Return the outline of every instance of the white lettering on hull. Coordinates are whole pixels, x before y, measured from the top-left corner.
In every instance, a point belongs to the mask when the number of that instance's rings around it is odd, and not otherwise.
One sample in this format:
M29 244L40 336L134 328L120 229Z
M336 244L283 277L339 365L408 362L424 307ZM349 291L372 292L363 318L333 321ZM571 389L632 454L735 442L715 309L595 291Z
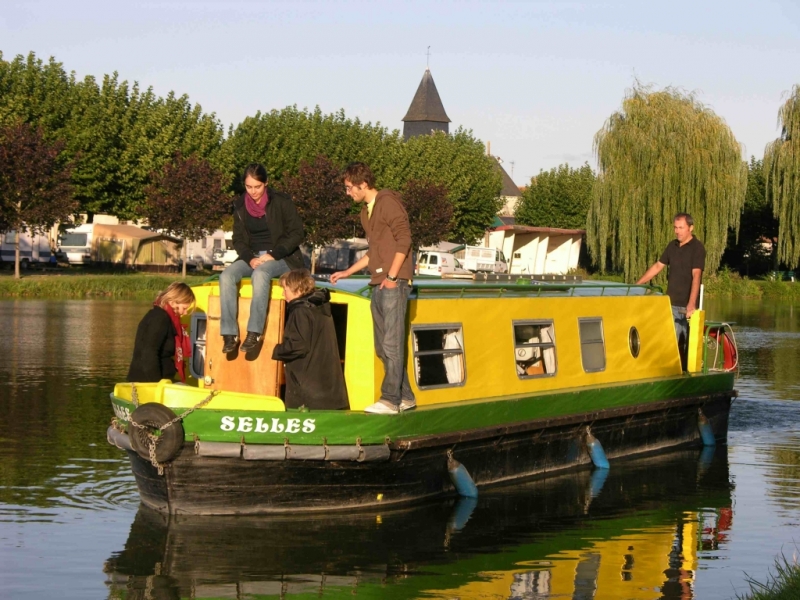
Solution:
M304 433L312 433L316 429L315 419L307 419L303 420L296 418L291 418L283 420L278 418L265 419L260 417L255 418L255 420L251 417L243 417L223 416L221 419L220 429L223 431L236 431L246 433L254 432L259 433L298 433L302 431Z
M127 422L129 422L131 417L131 412L129 408L117 405L118 404L112 404L115 415L117 418Z

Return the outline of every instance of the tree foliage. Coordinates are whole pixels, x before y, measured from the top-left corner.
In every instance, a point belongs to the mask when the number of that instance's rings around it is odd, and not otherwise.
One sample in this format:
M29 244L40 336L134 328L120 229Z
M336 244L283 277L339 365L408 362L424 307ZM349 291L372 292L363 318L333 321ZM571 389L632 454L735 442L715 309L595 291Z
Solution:
M44 232L60 220L66 220L77 207L72 199L72 188L70 184L70 166L64 163L62 152L64 143L46 141L41 128L35 128L25 123L0 127L0 224L4 230L12 229L18 233L28 231L33 233ZM19 252L15 258L15 273L19 278Z
M522 192L522 196L514 214L516 223L539 227L551 227L569 229L585 229L588 209L590 204L595 175L588 163L578 168L571 168L567 163L547 171L542 171L531 179L530 185Z
M414 180L426 181L444 186L448 191L448 198L453 207L453 221L449 241L472 243L483 236L502 204L499 196L502 184L502 177L492 158L485 154L483 143L473 137L470 132L460 129L450 136L439 131L430 135L413 137L402 145L397 159L392 162L392 180L397 181L397 189L402 188L407 181Z
M312 162L302 161L296 175L285 173L281 183L281 188L291 196L304 223L305 240L313 247L312 270L315 270L316 255L317 249L338 239L352 237L354 229L358 223L357 215L351 214L352 202L345 192L341 177L341 168L324 155L318 155Z
M621 111L613 113L595 137L594 148L600 165L587 221L587 240L594 262L604 270L609 247L613 268L623 271L626 279L631 280L643 273L673 237L671 218L678 212L689 212L695 219L695 234L704 243L707 252L706 269L716 271L726 244L728 228L738 232L746 188L747 166L742 159L742 148L724 121L690 95L671 88L655 92L637 85L625 97Z
M448 191L445 186L427 181L411 180L406 183L402 193L403 200L408 214L413 244L419 247L434 245L448 238L451 230L454 210L452 205L448 198Z
M79 81L52 58L46 64L32 53L26 57L18 56L10 62L4 61L0 52L0 124L21 121L42 127L46 139L63 139L65 155L73 162L72 179L75 197L83 211L90 213L105 212L124 218L134 218L144 201L144 191L153 175L179 151L185 156L197 154L227 174L232 170L231 154L224 144L224 129L214 114L204 114L200 105L192 105L186 97L171 93L165 98L158 98L150 88L143 92L136 83L131 86L125 81L119 82L117 74L104 77L101 85L90 75Z
M738 237L729 229L728 245L723 256L722 263L744 275L760 275L775 269L771 242L778 237L778 224L773 214L772 205L767 201L765 175L762 161L751 157L748 169L747 189Z
M238 192L242 192L241 174L249 163L258 162L264 164L274 181L279 181L284 177L298 174L302 162L310 164L320 155L324 155L335 164L344 165L355 160L367 163L376 175L384 173L393 154L386 149L396 147L403 143L398 130L390 132L378 124L362 123L357 119L348 119L343 110L330 114L323 114L318 106L313 112L293 106L245 118L231 133L229 142L235 165L235 183Z
M209 235L221 226L223 219L229 212L231 199L226 190L226 176L204 159L194 156L184 157L178 152L171 161L162 166L161 170L151 177L152 182L145 190L146 200L140 209L140 216L145 217L153 228L164 230L186 240L198 240ZM184 250L183 275L186 276L186 254Z
M778 259L795 268L800 262L800 85L795 85L788 100L780 108L778 114L778 123L781 129L781 136L766 146L764 160L764 169L767 198L772 204L773 210L779 221L778 250Z

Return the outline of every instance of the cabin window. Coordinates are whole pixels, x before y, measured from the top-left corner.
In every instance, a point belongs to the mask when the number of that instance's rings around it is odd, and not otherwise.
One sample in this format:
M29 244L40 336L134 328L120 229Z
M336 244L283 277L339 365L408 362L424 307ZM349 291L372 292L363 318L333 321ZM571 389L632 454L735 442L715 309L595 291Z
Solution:
M515 321L513 325L514 331L514 348L517 374L520 379L527 379L554 375L557 369L555 347L554 326L552 321Z
M589 372L604 371L606 366L602 318L587 318L585 319L579 319L579 327L581 346L581 355L584 371Z
M435 255L430 255L429 258L428 264L431 265L437 265L438 263L438 257Z
M191 331L192 355L190 361L190 374L198 380L203 378L204 374L204 369L206 346L206 336L207 314L196 312L192 314L190 327Z
M459 386L465 383L465 369L463 337L463 330L461 324L439 324L431 326L412 327L415 373L417 385L421 389Z
M629 346L631 354L636 359L639 355L640 351L640 339L638 331L636 327L631 327L629 331Z

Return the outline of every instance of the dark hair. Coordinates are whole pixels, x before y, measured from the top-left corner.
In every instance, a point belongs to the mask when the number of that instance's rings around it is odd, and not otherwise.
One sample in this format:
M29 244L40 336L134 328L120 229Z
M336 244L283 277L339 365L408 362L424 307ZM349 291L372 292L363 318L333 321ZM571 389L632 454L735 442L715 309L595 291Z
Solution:
M677 213L673 219L673 223L679 219L685 219L687 226L694 226L694 221L692 217L689 213L681 212L682 213Z
M266 168L262 164L258 163L252 163L246 167L244 174L242 178L242 182L244 182L248 176L253 178L262 183L266 184L268 180L268 174Z
M284 287L301 296L307 295L314 291L315 286L315 282L310 273L306 268L295 269L281 275L280 280L280 284Z
M348 180L352 184L357 186L366 183L369 189L375 189L375 178L370 168L365 163L359 162L353 162L348 164L341 176L342 181Z

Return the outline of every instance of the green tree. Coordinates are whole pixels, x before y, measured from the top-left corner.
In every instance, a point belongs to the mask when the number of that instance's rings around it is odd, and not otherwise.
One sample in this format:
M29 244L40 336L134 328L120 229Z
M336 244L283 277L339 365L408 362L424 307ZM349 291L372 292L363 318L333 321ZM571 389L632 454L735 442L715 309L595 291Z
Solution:
M454 209L448 198L448 191L445 186L427 181L411 180L406 183L401 194L408 214L412 238L412 242L418 247L433 245L447 239L450 234L452 226Z
M747 187L738 240L734 231L729 230L728 245L723 256L722 263L744 275L753 275L762 274L774 269L773 250L765 245L778 237L778 224L773 215L772 206L767 200L765 176L762 161L751 157L748 169Z
M620 112L614 113L596 135L594 145L600 167L587 220L587 241L594 262L604 271L609 247L612 268L623 271L627 280L636 279L658 257L673 236L671 219L678 212L691 212L695 221L695 234L704 243L707 253L706 270L716 271L726 245L728 229L738 232L746 188L747 166L742 159L742 148L724 121L690 95L671 88L655 92L638 85L627 93Z
M383 186L391 185L397 182L384 182L382 177L393 155L386 148L398 147L402 141L398 130L390 132L378 124L362 123L357 119L348 119L343 110L325 116L318 107L313 112L293 106L245 118L231 133L228 140L234 159L234 184L236 192L242 192L241 174L249 163L258 162L264 164L273 179L278 182L282 177L296 175L303 160L310 165L320 154L328 157L333 163L343 165L353 161L361 161L369 164Z
M3 55L0 51L0 126L15 124L21 121L42 127L46 137L57 137L70 119L73 104L71 95L74 84L74 75L69 75L64 71L63 65L51 57L46 64L32 52L26 57L18 55L10 62L3 60Z
M569 229L585 229L588 209L590 205L595 174L587 162L582 167L575 169L566 164L561 165L546 172L542 170L538 175L533 177L529 185L522 193L522 197L515 211L515 220L519 224L541 227L551 227Z
M399 189L410 180L426 181L444 186L448 191L448 198L453 207L453 222L449 240L464 243L472 243L483 236L502 204L499 196L502 182L500 171L494 166L494 160L486 155L483 143L472 136L470 132L460 129L450 135L439 132L430 135L413 137L400 147L398 156L390 162L392 170L386 179L396 182L395 189Z
M74 211L76 204L72 198L72 188L69 181L70 167L62 158L63 142L51 142L45 139L41 128L35 128L25 122L0 128L0 222L5 230L15 229L15 277L20 278L19 236L21 232L41 233L52 227L56 222L67 219Z
M219 228L225 216L229 211L231 198L226 190L227 177L219 170L213 167L206 159L196 156L184 157L178 152L173 158L151 177L152 182L145 190L146 200L140 210L140 215L148 219L150 225L176 235L184 240L182 274L186 278L187 246L185 240L199 240Z
M781 130L780 137L767 145L764 158L764 169L767 200L772 203L774 213L779 221L778 247L777 251L778 259L792 267L800 265L800 85L795 85L789 98L779 109L778 120Z
M350 237L358 218L351 213L352 202L345 192L341 177L341 169L325 156L319 155L311 162L301 161L297 175L284 174L281 184L282 189L291 196L303 221L306 241L312 248L311 266L313 274L316 269L316 261L319 248L338 239Z

